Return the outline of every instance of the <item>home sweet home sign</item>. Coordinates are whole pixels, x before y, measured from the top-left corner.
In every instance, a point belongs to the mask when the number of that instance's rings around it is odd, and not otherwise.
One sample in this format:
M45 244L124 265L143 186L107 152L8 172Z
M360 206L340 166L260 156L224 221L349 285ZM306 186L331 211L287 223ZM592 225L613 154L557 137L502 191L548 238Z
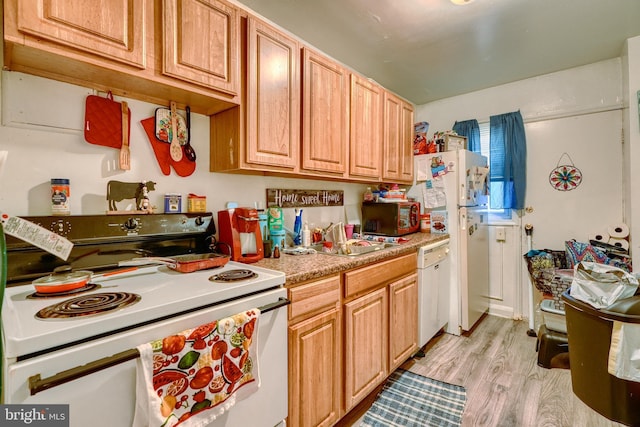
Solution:
M306 190L284 189L267 189L267 207L279 206L283 208L300 207L313 207L336 206L342 206L344 203L344 192L341 190Z

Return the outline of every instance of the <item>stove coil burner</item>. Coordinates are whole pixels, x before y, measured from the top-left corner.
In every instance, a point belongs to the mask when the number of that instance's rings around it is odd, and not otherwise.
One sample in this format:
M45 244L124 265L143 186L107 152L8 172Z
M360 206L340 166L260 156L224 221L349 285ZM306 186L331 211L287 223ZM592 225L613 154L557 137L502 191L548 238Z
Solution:
M233 282L245 280L254 278L258 276L258 274L250 270L246 269L234 269L232 270L228 270L216 275L210 277L209 280L215 282Z
M84 316L92 316L107 313L137 303L141 298L139 295L125 292L106 292L79 296L44 308L37 313L36 317L42 319L60 319Z
M87 283L86 285L80 288L70 290L61 292L53 292L49 293L35 292L27 296L28 299L41 299L61 297L78 294L94 290L100 289L102 285L93 283Z

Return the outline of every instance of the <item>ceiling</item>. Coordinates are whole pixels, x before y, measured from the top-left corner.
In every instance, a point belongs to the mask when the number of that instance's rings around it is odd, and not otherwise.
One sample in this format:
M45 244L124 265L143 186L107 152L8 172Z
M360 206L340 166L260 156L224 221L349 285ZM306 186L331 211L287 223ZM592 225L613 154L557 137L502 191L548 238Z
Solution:
M468 4L457 6L446 0L236 0L315 47L417 105L432 101L620 56L625 39L640 35L640 0L470 0Z

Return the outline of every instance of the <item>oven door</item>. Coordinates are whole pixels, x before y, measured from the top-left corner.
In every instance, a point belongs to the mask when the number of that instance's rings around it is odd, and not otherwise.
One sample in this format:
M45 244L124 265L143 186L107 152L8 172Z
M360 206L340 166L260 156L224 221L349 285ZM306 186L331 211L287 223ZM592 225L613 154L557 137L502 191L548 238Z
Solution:
M133 422L136 400L136 359L130 360L30 395L29 378L37 374L44 379L66 370L134 348L141 344L252 308L271 304L286 296L286 288L277 288L272 290L193 312L135 329L18 362L5 361L4 372L4 404L69 404L70 422L71 427L130 426ZM287 308L279 308L260 315L258 333L258 356L261 384L259 389L243 400L239 401L210 425L214 427L249 426L273 427L283 421L287 415Z

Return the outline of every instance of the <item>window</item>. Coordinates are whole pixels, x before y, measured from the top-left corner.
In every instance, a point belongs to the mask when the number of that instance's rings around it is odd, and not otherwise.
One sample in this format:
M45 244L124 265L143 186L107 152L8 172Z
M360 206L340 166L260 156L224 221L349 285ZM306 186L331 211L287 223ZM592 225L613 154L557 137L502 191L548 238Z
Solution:
M504 184L502 182L490 181L489 186L490 197L489 202L490 213L500 219L511 219L511 209L491 209L492 204L496 204L492 202L491 198L498 194L502 194L501 188ZM489 164L491 164L490 147L490 123L488 122L479 123L481 148L481 154L487 157Z

